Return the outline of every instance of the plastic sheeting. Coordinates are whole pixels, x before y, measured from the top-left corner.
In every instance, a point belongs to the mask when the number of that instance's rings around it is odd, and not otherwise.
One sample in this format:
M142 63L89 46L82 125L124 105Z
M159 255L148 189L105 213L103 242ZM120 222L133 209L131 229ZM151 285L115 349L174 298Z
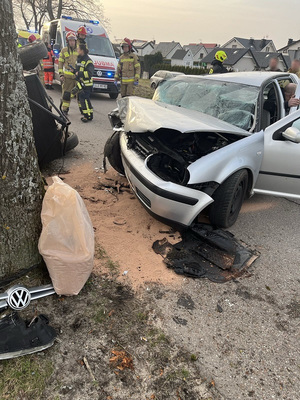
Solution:
M39 242L39 250L47 266L56 293L62 295L75 295L79 293L87 280L93 268L94 250L94 233L92 223L84 203L79 194L72 188L57 177L53 177L53 183L48 189L44 197L41 216L43 227Z

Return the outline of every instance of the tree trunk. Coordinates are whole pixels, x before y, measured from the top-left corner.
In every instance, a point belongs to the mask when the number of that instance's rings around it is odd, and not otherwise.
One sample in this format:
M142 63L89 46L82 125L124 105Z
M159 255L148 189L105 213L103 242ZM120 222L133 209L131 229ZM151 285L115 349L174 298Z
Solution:
M0 101L0 277L5 277L20 269L27 268L39 262L40 258L37 245L41 227L40 214L44 190L38 165L37 156L34 142L31 116L23 74L22 67L17 51L16 42L17 37L14 24L11 0L0 0L0 7Z

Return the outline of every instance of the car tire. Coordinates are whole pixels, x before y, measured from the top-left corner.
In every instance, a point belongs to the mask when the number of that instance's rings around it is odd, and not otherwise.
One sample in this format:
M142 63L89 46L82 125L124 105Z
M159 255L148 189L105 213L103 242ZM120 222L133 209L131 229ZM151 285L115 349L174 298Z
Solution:
M69 132L66 144L65 152L67 152L73 149L79 144L79 140L77 134L76 134L73 132Z
M109 97L112 99L117 99L119 93L109 93Z
M232 175L223 183L220 186L215 192L213 196L214 202L211 206L209 214L209 217L212 224L224 228L228 228L236 222L246 194L248 185L248 171L244 169L236 172Z
M125 173L121 157L121 152L119 140L120 134L119 132L114 132L112 136L107 140L104 149L104 158L107 158L111 166L118 172L124 175Z
M151 84L151 88L154 89L156 89L156 85L155 82L152 82Z
M48 52L46 47L44 43L42 42L34 42L19 48L18 51L21 61L24 70L30 70L35 68L38 64L40 60L47 56Z

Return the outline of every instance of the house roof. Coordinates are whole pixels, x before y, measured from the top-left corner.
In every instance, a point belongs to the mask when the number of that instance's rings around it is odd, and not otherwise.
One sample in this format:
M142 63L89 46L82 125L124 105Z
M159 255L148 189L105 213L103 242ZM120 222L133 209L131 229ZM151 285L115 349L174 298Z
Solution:
M298 40L291 40L287 45L283 47L278 50L280 52L287 50L293 45L299 43L300 43L300 39Z
M150 44L152 47L153 49L154 45L153 41L142 40L134 39L132 42L132 45L133 43L134 47L139 48L143 48Z
M234 37L233 39L235 39L245 48L257 51L260 51L273 41L269 39L259 39ZM231 40L225 43L226 46L232 39Z
M190 45L185 45L182 47L186 50L190 49L194 57L204 46L201 44L188 44Z
M204 46L206 49L210 49L214 48L218 46L217 43L199 43L199 44Z
M173 42L161 42L156 45L155 44L154 50L152 50L151 54L154 54L158 52L161 52L162 56L165 57L177 46L179 45L181 47L180 43L172 41Z
M227 56L227 58L224 62L223 64L228 66L232 66L236 64L236 63L250 50L245 48L241 49L223 48L216 47L218 48L213 49L210 53L203 58L201 62L211 64L217 51L221 50L226 52Z
M257 67L264 69L268 67L270 59L274 57L277 57L282 60L286 68L288 68L287 60L279 53L278 52L274 52L270 53L269 51L268 53L257 51L253 51L254 50L251 51L254 59L257 65Z
M179 60L183 60L185 56L186 56L189 51L189 49L187 50L177 50L171 58L171 59L176 60L174 59Z

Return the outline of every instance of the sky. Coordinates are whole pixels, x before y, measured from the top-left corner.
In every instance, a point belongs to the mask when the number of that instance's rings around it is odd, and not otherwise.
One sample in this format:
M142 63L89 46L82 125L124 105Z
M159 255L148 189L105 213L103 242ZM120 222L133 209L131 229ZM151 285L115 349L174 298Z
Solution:
M110 21L111 30L109 34L111 40L127 37L133 39L151 40L155 39L157 43L161 41L179 41L181 45L198 42L223 44L233 37L253 38L260 39L264 37L272 40L277 48L285 46L289 38L296 40L300 39L300 26L299 22L300 10L300 0L184 0L101 0L105 15Z

